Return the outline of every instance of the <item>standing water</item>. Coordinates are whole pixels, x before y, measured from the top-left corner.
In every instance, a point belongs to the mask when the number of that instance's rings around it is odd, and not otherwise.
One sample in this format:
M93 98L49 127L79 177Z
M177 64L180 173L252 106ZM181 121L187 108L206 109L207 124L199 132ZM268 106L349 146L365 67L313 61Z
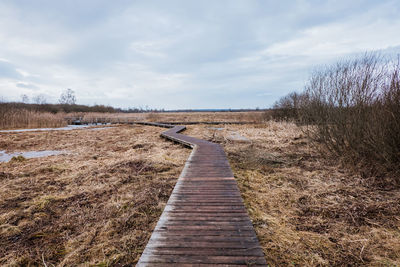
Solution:
M79 129L86 128L98 125L105 125L103 124L90 124L86 125L69 125L65 127L53 128L43 128L25 129L6 130L0 130L0 133L4 133L21 132L41 131L65 131ZM102 129L105 129L110 127L102 127ZM104 124L106 125L110 125L109 122L108 124ZM95 129L101 129L99 128L92 128Z
M46 150L42 151L33 151L23 152L7 153L4 151L0 151L0 162L6 162L10 161L13 157L16 157L21 156L25 158L34 158L51 156L56 155L65 154L68 152L66 151Z

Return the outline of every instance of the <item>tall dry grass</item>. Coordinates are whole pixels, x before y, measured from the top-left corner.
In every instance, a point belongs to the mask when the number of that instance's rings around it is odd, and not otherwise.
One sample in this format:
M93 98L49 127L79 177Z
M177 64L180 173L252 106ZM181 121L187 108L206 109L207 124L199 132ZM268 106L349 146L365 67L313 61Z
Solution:
M141 121L164 122L168 122L172 123L177 122L248 122L259 123L265 121L266 119L265 113L260 111L249 111L245 112L160 112L138 113L97 113L93 112L87 113L77 113L69 116L74 117L72 116L82 117L82 121L95 122L100 120L104 120L108 122L130 122Z
M44 112L32 111L24 109L16 109L0 108L0 129L28 128L54 127L66 126L67 122L64 120L65 114L61 113L52 114L54 113Z
M30 110L18 107L14 108L4 105L0 105L0 129L25 128L56 127L65 125L78 119L86 123L125 123L141 121L164 122L170 123L179 122L242 122L259 123L270 119L264 112L257 111L235 112L165 112L133 113L114 113L92 112L76 112L66 113L62 112L54 113L40 111Z

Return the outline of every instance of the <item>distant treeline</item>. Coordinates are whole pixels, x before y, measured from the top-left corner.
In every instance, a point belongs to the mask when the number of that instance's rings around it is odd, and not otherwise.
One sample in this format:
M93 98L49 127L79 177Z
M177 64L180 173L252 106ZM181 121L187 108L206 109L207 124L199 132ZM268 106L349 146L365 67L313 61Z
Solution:
M252 109L192 109L170 110L146 108L129 108L127 109L115 108L111 106L99 105L89 106L85 105L71 104L34 104L19 102L5 102L0 104L0 109L4 110L18 109L22 109L30 111L41 112L48 112L53 114L62 112L64 113L87 112L114 113L134 113L157 112L220 112L238 112L261 111L266 111L266 109L258 109L260 108Z
M131 108L127 109L115 108L110 106L100 105L89 106L85 105L71 104L31 104L19 102L8 102L4 103L0 103L0 110L24 110L38 112L60 113L90 112L111 113L131 113L154 112L159 112L163 110L136 108Z

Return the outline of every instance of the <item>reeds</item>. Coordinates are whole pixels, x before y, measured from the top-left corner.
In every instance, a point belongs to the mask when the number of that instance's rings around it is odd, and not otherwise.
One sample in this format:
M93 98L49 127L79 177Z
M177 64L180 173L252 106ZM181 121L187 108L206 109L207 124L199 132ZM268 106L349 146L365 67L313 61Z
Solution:
M1 106L0 111L0 129L28 128L56 127L66 126L66 121L64 120L65 114L61 113L53 114L54 113L44 112L32 111L24 109L20 109L8 108Z
M267 117L265 115L266 113L259 111L249 111L245 112L160 112L138 113L95 113L97 112L69 114L68 116L75 117L81 117L84 122L94 123L98 121L115 122L113 123L124 122L146 121L159 122L233 122L248 122L259 123L265 121Z

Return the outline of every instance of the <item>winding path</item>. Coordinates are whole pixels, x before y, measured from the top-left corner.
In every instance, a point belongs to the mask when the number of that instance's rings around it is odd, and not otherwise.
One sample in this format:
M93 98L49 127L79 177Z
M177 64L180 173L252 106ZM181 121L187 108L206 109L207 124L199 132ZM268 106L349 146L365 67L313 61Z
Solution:
M246 210L235 180L223 148L218 144L180 134L178 133L185 130L185 126L178 126L156 123L139 123L143 124L171 128L160 135L166 138L193 148L191 153L146 247L142 254L137 266L211 266L215 265L224 266L267 266L263 253Z

